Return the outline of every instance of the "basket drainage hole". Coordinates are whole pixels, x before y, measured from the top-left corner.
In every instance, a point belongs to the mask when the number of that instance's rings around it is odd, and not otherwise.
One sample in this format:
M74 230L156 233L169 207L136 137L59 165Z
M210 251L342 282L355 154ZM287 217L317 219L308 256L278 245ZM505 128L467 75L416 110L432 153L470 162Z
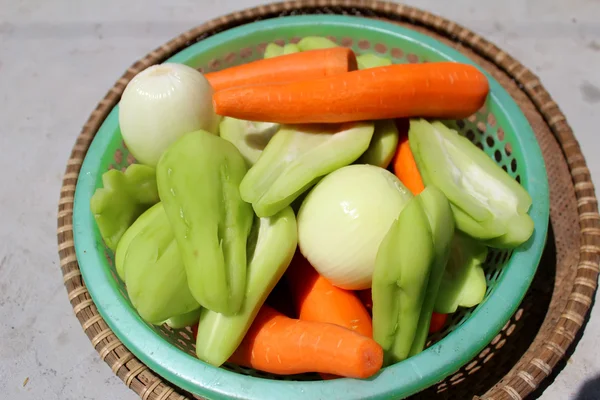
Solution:
M512 159L511 164L511 170L512 172L516 172L517 168L517 163L516 159Z
M499 162L502 160L502 155L500 151L498 150L496 150L494 154L495 159L498 163Z
M493 137L491 136L487 136L486 140L487 146L491 148L492 146L493 148L495 143Z

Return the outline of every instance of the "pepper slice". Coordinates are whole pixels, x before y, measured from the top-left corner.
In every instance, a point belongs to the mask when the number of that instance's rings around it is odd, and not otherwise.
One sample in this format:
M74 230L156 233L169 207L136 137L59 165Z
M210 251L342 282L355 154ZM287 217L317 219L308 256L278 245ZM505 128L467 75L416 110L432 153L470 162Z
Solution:
M439 313L449 314L456 312L458 307L472 307L480 303L483 299L485 295L487 287L486 278L482 266L488 254L488 248L481 243L467 236L457 232L453 241L450 257L437 296L434 310Z
M234 314L241 308L246 284L246 241L252 225L253 216L252 207L240 198L238 187L247 170L245 161L235 146L224 139L204 131L197 131L185 135L172 144L162 155L157 166L157 180L160 197L162 201L184 263L190 290L197 301L205 308L226 314Z
M270 140L279 128L279 124L248 121L225 116L220 123L220 137L234 144L240 152L249 166L254 165L260 156L262 152Z
M117 251L124 263L124 270L126 289L133 306L144 320L150 323L159 325L171 317L188 313L201 307L190 292L184 266L179 253L176 242L162 204L158 203L141 215L130 228L137 232L132 239L125 243L120 243Z
M96 189L90 201L90 209L93 214L101 235L107 247L114 251L116 250L118 243L125 232L141 214L151 206L159 202L159 197L156 182L155 169L149 166L137 164L132 164L123 173L119 170L109 170L102 175L103 187Z
M373 312L373 338L384 348L386 365L400 361L423 350L429 328L434 302L448 257L454 226L449 203L441 191L434 187L428 187L422 193L410 200L393 224L381 244L377 255L372 284Z
M425 185L436 185L451 202L455 220L458 229L474 238L486 241L488 245L500 248L514 248L528 240L534 229L533 221L527 213L532 203L532 199L525 189L480 149L467 139L438 121L431 123L423 119L410 120L409 143Z
M374 132L369 147L356 162L359 163L374 165L383 168L387 168L393 158L397 148L399 139L399 132L394 120L381 120L375 121Z
M272 216L287 206L316 183L323 176L355 161L367 150L373 134L374 123L359 123L337 124L286 125L282 126L269 142L256 162L250 169L242 181L239 189L243 200L251 203L257 216L262 217Z
M244 301L241 308L237 314L228 316L205 309L201 313L198 329L196 345L196 355L202 360L219 367L231 356L242 341L262 305L287 269L294 255L297 244L297 227L295 215L291 207L287 207L273 217L257 219L254 225L248 241L248 281Z

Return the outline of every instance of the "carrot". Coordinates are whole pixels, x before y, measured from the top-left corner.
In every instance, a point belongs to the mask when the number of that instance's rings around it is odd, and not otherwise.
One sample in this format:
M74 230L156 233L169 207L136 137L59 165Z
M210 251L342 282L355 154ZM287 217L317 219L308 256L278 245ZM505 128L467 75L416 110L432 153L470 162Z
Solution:
M213 93L213 104L217 114L247 120L281 123L332 123L405 117L464 118L482 108L489 90L489 84L484 74L471 65L450 62L419 64L400 64L348 72L322 78L283 83L264 84L226 89Z
M353 291L344 290L333 285L325 278L321 276L298 251L295 257L285 274L286 281L291 293L297 316L300 320L331 323L347 328L367 337L372 337L372 322L367 310Z
M430 326L429 329L429 333L434 333L440 331L444 326L446 322L447 318L447 314L444 314L433 312L431 318Z
M417 195L424 190L425 187L411 150L409 145L408 134L408 128L400 130L400 127L404 128L403 124L400 120L397 124L400 134L398 148L393 160L393 169L395 174L402 183L415 195Z
M383 365L383 349L375 341L345 328L333 324L293 319L287 317L268 306L263 305L246 336L229 360L235 364L275 374L285 375L310 372L328 373L351 378L367 378L378 372Z
M323 49L289 54L260 60L232 67L220 71L204 74L215 91L240 86L255 84L268 84L308 79L315 79L358 69L356 57L352 50L341 47Z

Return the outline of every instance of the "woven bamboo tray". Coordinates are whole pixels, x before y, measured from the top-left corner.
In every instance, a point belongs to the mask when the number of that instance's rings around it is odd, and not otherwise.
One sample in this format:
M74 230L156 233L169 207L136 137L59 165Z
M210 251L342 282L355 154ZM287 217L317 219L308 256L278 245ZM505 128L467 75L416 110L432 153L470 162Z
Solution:
M141 362L117 339L99 314L82 280L73 243L72 215L75 187L83 160L94 136L109 112L117 104L126 85L133 76L150 65L159 63L188 46L224 30L261 19L297 14L347 14L379 19L405 26L431 36L463 53L483 67L499 81L519 105L534 130L545 160L550 186L550 223L548 240L538 272L525 298L517 311L503 329L481 353L455 374L413 397L427 399L521 399L540 392L551 383L576 345L583 332L596 291L600 257L600 221L593 183L578 143L565 117L536 76L516 60L483 38L453 22L409 6L370 0L306 0L278 3L240 11L208 22L185 33L158 48L131 66L100 102L84 126L71 153L63 180L58 209L58 247L64 282L75 314L99 355L124 382L144 400L164 400L187 399L193 397L155 374Z

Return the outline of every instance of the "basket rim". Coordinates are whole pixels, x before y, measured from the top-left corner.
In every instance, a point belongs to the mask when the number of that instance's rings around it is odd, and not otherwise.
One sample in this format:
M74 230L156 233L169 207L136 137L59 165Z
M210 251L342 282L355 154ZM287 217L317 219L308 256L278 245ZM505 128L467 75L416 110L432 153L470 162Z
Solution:
M352 16L323 15L319 16L290 16L260 21L233 28L196 43L171 57L166 62L189 62L197 54L209 52L220 43L234 41L261 30L275 31L282 27L293 28L324 24L345 28L356 26L373 31L380 31L402 40L412 42L435 52L449 61L457 61L473 65L485 73L490 83L490 101L498 109L496 117L506 129L517 132L512 148L524 148L527 152L524 162L523 184L534 200L530 213L536 227L530 240L514 252L503 273L489 297L473 311L470 318L438 342L410 359L385 368L370 380L335 379L323 382L280 381L243 375L212 366L183 352L167 342L139 318L134 309L125 304L111 273L101 266L106 263L103 251L96 246L96 225L88 205L99 177L102 157L118 126L118 109L116 105L98 131L84 160L75 193L74 214L74 229L75 248L84 280L100 314L119 339L141 360L166 379L195 394L218 398L229 398L242 395L247 399L261 399L268 393L285 393L288 398L299 398L311 393L321 396L332 396L345 390L351 398L388 398L392 396L408 396L442 379L468 362L486 346L502 328L516 310L527 290L537 269L545 243L549 213L549 192L544 161L533 131L523 113L505 89L486 71L464 55L431 37L387 22L371 20ZM220 379L219 386L213 383Z
M186 32L158 48L130 67L91 114L76 142L68 161L58 202L57 229L58 249L64 281L74 312L95 348L118 376L143 398L174 398L179 396L173 387L156 376L144 365L139 363L118 340L114 339L95 307L81 279L73 247L72 228L72 208L75 188L83 158L95 132L119 97L128 81L140 70L184 48L191 42L203 39L212 32L243 24L256 18L267 17L297 9L308 10L333 6L346 10L356 9L363 13L382 16L392 21L403 21L427 28L463 45L489 61L514 80L533 103L561 146L574 185L573 202L578 202L579 226L573 229L579 232L581 244L578 264L571 267L576 271L575 283L569 292L570 296L559 317L551 323L553 329L549 339L553 347L535 350L536 358L519 367L519 373L505 377L484 396L514 394L525 396L538 386L551 372L556 363L560 360L580 329L592 303L598 274L600 223L594 186L579 145L558 105L552 99L535 75L515 59L475 33L451 21L413 7L380 1L362 0L301 0L276 3L235 12L210 21Z

